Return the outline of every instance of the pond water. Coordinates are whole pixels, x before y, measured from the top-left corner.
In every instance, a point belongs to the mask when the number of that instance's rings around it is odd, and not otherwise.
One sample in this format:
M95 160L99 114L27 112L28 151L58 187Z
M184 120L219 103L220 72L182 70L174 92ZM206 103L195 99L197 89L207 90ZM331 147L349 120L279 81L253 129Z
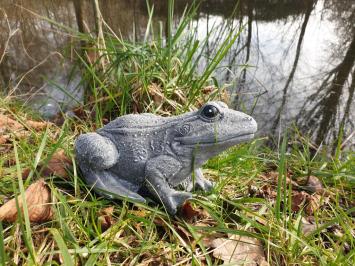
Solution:
M355 108L354 104L355 72L355 2L351 0L240 0L237 12L230 17L237 1L225 0L210 0L202 2L195 20L200 38L204 38L209 29L230 19L237 25L244 26L242 33L222 63L217 77L219 82L230 84L231 103L234 108L245 111L253 115L258 122L260 135L277 136L285 127L295 124L317 144L333 142L337 138L340 128L344 126L344 140L349 138L344 145L354 148ZM67 49L73 41L72 37L50 23L30 13L29 10L63 24L86 32L94 28L94 20L92 3L84 0L64 1L35 0L31 1L20 1L0 0L0 86L7 89L5 95L20 95L29 103L38 103L38 98L46 99L50 98L52 102L42 111L52 116L57 110L57 102L69 102L67 109L76 104L82 96L81 92L73 90L75 100L70 99L53 85L52 79L59 83L66 83L71 76L71 85L74 89L80 83L80 77L70 72L70 63L63 59L63 51L66 47L65 58L70 58L72 49ZM118 0L99 1L103 16L109 26L117 33L128 39L140 39L144 34L148 18L145 0L126 1ZM155 20L167 21L167 0L149 1L154 4ZM180 0L175 3L175 16L180 17L186 5L192 1ZM213 37L208 47L212 53L215 48Z

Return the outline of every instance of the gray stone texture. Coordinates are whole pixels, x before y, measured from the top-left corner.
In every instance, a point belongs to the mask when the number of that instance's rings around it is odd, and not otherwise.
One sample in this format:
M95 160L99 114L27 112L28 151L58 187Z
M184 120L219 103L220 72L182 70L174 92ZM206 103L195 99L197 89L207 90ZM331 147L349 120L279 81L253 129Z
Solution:
M198 110L173 117L162 117L151 114L132 114L119 117L94 133L83 134L78 137L75 143L76 160L87 183L100 193L108 197L115 197L124 198L138 202L146 202L140 192L147 191L158 202L162 203L168 213L174 215L184 202L192 197L191 191L198 188L209 192L213 187L213 183L204 178L200 168L208 159L237 144L252 139L257 129L257 124L253 118L243 113L228 108L225 103L216 101L207 103ZM183 187L185 191L176 190L178 186Z

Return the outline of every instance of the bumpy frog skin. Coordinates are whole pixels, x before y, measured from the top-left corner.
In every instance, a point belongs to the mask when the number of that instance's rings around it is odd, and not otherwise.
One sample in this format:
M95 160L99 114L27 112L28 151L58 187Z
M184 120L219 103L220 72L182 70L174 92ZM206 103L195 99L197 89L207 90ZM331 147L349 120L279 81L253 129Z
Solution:
M75 142L75 150L77 162L87 183L100 193L109 197L116 196L140 202L146 202L142 195L145 190L164 206L167 212L173 215L184 202L192 197L191 190L195 188L207 191L212 189L213 183L204 178L200 168L208 159L237 144L252 139L257 129L257 124L253 118L243 113L230 109L224 102L208 102L197 111L190 112L174 117L162 117L151 114L132 114L119 117L94 133L81 134ZM184 183L185 191L179 191L174 188Z

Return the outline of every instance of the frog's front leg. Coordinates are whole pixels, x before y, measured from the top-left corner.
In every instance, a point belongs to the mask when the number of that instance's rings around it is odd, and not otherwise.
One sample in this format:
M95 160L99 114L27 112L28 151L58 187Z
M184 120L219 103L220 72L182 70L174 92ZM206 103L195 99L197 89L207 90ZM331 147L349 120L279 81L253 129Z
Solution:
M181 169L181 163L173 157L165 155L161 155L151 159L147 162L145 172L145 177L146 185L149 191L157 200L161 201L164 206L169 214L174 215L179 207L188 199L192 197L192 193L177 191L170 187L168 180L173 178Z

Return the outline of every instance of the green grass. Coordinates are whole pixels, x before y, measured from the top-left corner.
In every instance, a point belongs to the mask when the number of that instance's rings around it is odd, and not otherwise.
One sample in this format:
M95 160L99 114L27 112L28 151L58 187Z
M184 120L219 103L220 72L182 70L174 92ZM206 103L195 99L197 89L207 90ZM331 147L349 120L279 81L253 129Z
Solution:
M27 212L15 223L2 222L3 229L0 244L1 261L8 265L15 265L15 257L18 263L28 265L49 263L71 265L104 265L109 261L113 263L143 263L151 258L159 263L176 264L217 265L223 262L212 256L210 247L204 245L203 239L216 235L247 235L261 240L267 259L271 265L310 264L331 265L336 263L340 265L352 265L355 259L354 224L355 201L353 188L354 164L353 153L341 152L336 160L319 151L315 156L304 141L296 143L297 137L288 136L284 140L279 152L266 149L262 139L256 139L252 143L240 145L210 160L204 168L205 174L217 183L213 194L196 193L192 204L197 209L204 210L209 214L194 221L184 220L181 216L169 217L162 208L153 203L135 205L127 202L107 200L90 191L76 171L70 171L70 176L67 180L56 176L45 178L53 194L53 207L55 214L53 220L39 224L29 224ZM30 142L26 139L17 141L12 149L2 156L0 162L2 201L15 195L23 195L25 188L41 176L36 170L33 174L28 182L22 182L21 171L38 163L45 163L56 149L63 148L69 156L73 157L72 145L76 135L82 126L77 120L68 120L61 128L52 127L45 131L32 133ZM290 207L290 190L283 178L273 189L277 194L276 199L257 197L249 193L248 187L253 186L260 188L268 182L261 178L260 174L278 169L281 177L285 177L285 172L292 172L295 180L305 177L310 173L322 180L330 200L314 212L312 218L319 228L309 235L303 235L301 228L301 217L309 217L302 208L299 212L293 212ZM98 218L103 209L113 205L112 224L105 232L101 227ZM6 166L4 161L15 158L16 163L12 166ZM9 182L15 183L12 188L8 186ZM16 113L18 117L23 118L22 113ZM16 171L19 177L16 182Z
M199 61L206 57L206 48L209 37L199 41L197 34L197 26L193 24L193 19L196 13L197 5L193 5L185 10L177 23L174 19L173 12L173 1L169 1L167 29L163 29L162 23L153 20L154 7L148 7L149 19L143 41L136 40L132 41L124 40L105 27L104 48L98 50L93 39L89 36L77 35L84 44L83 52L78 52L79 63L88 87L86 103L96 112L97 121L101 121L102 117L110 117L135 112L151 112L163 115L176 114L192 109L208 100L222 97L225 88L219 85L214 76L219 64L240 34L240 29L228 22L212 29L208 36L213 33L219 35L215 50L208 59L208 64L202 71L198 69ZM94 59L87 61L87 54L95 54ZM214 89L207 93L202 89L208 86ZM162 35L166 30L167 36Z
M88 90L83 108L86 115L76 118L66 118L62 126L53 126L41 132L32 131L28 137L18 139L1 151L0 164L0 204L17 195L23 198L25 189L43 175L35 168L39 164L47 164L57 149L63 149L72 160L74 165L68 178L53 176L45 179L51 190L54 215L53 220L37 224L30 224L27 210L15 223L0 222L0 263L6 265L119 265L159 265L163 264L198 265L219 265L223 262L212 255L212 248L204 241L217 236L226 237L237 235L248 236L260 239L269 265L355 265L354 219L355 207L354 191L355 179L354 153L337 149L334 157L321 150L315 152L297 132L285 135L280 148L276 150L267 149L262 138L237 146L208 161L204 168L205 175L217 183L212 194L196 193L192 205L201 215L189 220L180 215L172 217L166 214L163 208L151 202L147 204L134 204L124 201L112 201L93 193L85 184L75 164L72 144L79 133L93 131L102 125L103 118L110 118L133 112L151 112L163 115L178 114L194 108L207 100L222 97L223 85L217 84L214 74L220 62L239 34L239 29L234 29L228 24L211 31L222 32L219 44L205 69L199 73L197 68L199 59L203 57L207 40L199 41L190 27L196 6L192 6L186 10L177 27L173 29L173 2L169 6L168 35L163 37L163 28L153 20L154 7L150 7L146 33L143 42L123 40L105 28L105 48L99 51L95 46L96 40L52 22L86 44L85 49L77 52L78 63L87 83ZM321 196L322 206L309 215L302 206L299 211L292 211L292 187L285 181L290 172L295 181L300 182L310 175L317 176L324 184L327 195ZM0 100L2 111L10 114L19 121L25 121L29 115L17 103ZM318 228L306 236L302 231L303 218L312 219ZM112 206L115 210L107 217L111 224L106 231L100 222L104 208ZM264 197L252 192L252 187L258 191L266 185L276 194L274 198ZM271 171L276 171L280 177L275 185L261 176ZM94 62L88 62L86 54L92 50L99 55ZM22 180L21 172L27 168L32 169L26 180ZM214 85L212 93L204 94L202 87Z

